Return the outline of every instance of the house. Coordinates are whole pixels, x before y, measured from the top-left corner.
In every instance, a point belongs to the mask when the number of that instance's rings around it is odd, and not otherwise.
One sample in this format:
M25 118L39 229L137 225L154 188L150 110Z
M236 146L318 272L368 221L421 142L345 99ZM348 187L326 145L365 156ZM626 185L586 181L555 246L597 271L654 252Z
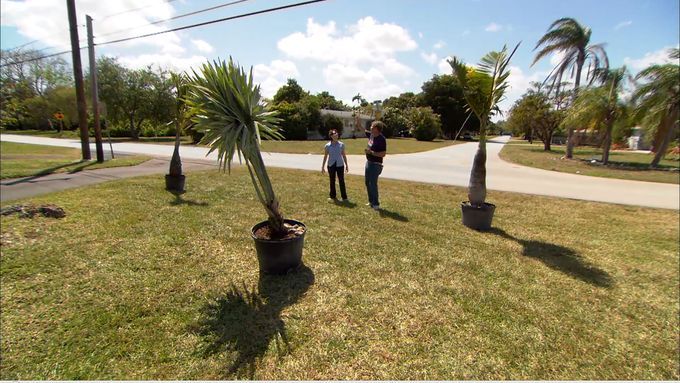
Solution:
M371 122L375 119L370 116L351 111L341 111L325 109L321 109L320 112L322 117L329 114L337 117L341 119L343 123L343 130L340 138L365 138L365 129L369 129ZM307 131L307 140L324 140L329 138L327 137L322 137L316 129Z
M631 135L627 140L628 146L631 150L649 150L651 146L645 136L645 131L640 127L633 127Z

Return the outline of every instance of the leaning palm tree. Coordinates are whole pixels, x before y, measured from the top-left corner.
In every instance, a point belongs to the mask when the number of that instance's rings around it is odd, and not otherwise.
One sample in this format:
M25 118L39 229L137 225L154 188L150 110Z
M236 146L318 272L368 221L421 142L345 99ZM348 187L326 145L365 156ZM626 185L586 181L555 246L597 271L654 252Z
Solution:
M469 204L478 209L483 209L485 205L486 195L486 129L493 114L500 111L497 105L501 101L508 86L507 80L510 73L507 68L512 57L520 45L519 42L509 55L505 45L500 52L493 51L484 56L476 69L467 66L455 57L448 61L453 71L462 88L469 109L476 115L480 122L479 141L478 148L474 158L469 182L468 191Z
M654 149L656 153L651 163L651 167L656 167L664 156L675 131L678 127L678 122L680 107L680 67L677 63L680 58L680 50L676 48L670 50L669 55L671 59L675 59L675 64L653 65L639 72L635 79L647 81L634 92L632 100L636 105L636 114L642 121L643 125L649 127L654 138Z
M199 73L194 72L191 81L189 101L194 112L196 127L205 134L201 142L210 145L209 154L217 150L220 167L224 171L231 169L231 164L235 154L244 159L258 198L266 210L272 239L280 238L287 234L288 230L284 225L284 220L260 151L260 139L282 139L277 126L279 119L275 117L275 112L268 110L261 99L260 86L253 84L252 71L248 74L230 58L228 63L221 61L203 64Z
M612 70L598 70L595 74L596 78L603 84L599 87L591 88L586 89L579 93L573 105L568 110L566 118L562 123L563 126L585 125L604 126L604 131L602 161L604 165L608 164L612 135L612 130L617 119L621 118L625 109L625 105L619 101L619 94L626 78L630 78L625 67Z
M590 64L586 75L587 79L599 68L608 69L609 65L607 56L603 44L590 45L591 29L583 26L572 18L562 18L553 22L545 33L537 43L534 50L541 48L534 58L532 65L550 54L562 54L562 58L545 81L552 81L553 87L559 92L559 87L554 84L560 84L567 73L571 72L568 77L574 77L574 92L578 93L583 68L586 62ZM568 127L566 158L573 158L573 126Z
M186 100L188 89L188 77L183 73L178 74L171 71L171 80L172 84L175 89L175 94L174 117L173 122L175 126L175 140L174 149L169 168L169 173L166 177L166 189L176 191L183 191L184 187L184 178L182 172L182 164L179 152L181 135L191 124L191 118L188 106Z

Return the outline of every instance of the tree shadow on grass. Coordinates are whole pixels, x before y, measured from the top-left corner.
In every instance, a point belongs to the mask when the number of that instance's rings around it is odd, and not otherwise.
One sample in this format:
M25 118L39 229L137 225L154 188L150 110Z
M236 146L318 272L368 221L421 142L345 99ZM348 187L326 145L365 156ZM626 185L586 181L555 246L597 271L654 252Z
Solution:
M176 206L182 205L195 206L208 206L209 204L205 202L199 202L191 200L187 200L183 199L182 194L186 193L183 191L179 192L177 191L168 191L175 196L174 200L170 202L171 205Z
M397 212L391 211L382 208L378 210L381 217L386 218L390 218L399 221L403 222L407 222L409 221L408 217L404 216Z
M20 178L8 183L3 183L3 185L7 185L9 186L24 183L31 182L44 176L49 175L54 173L58 170L81 163L86 161L77 161L75 162L67 163L49 168L43 169L37 171L33 174L29 176L25 177L20 177Z
M250 291L246 285L239 288L233 284L226 295L207 305L201 310L201 320L190 330L202 337L203 342L198 352L206 357L226 353L231 359L222 377L232 377L253 379L257 363L265 354L274 340L278 359L282 358L290 352L285 323L281 318L281 313L284 308L297 302L314 282L314 275L311 269L303 265L283 276L260 275L257 293L253 287Z
M611 276L605 271L584 262L580 256L572 249L557 245L538 241L531 241L517 238L498 228L492 228L489 232L498 236L515 241L523 246L523 255L540 260L547 266L551 268L562 272L585 282L601 287L611 287L613 283Z

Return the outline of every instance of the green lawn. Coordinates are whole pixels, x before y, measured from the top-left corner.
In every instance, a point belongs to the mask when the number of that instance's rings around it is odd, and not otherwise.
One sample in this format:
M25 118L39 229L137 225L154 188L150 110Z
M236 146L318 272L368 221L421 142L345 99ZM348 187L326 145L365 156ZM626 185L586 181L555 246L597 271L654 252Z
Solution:
M465 189L381 179L381 199L385 212L366 208L363 177L347 176L348 193L353 202L345 206L326 202L327 178L318 173L274 168L269 170L286 216L303 221L308 227L304 252L305 267L284 277L260 277L249 228L266 217L255 196L247 170L237 166L230 176L213 171L188 173L187 193L178 198L165 191L162 176L142 177L60 192L20 202L53 203L66 209L64 219L2 217L0 320L0 379L57 380L203 380L248 378L266 380L507 380L598 380L678 380L679 285L678 258L679 220L677 211L632 207L490 191L489 200L497 205L493 231L484 234L462 227L458 202L466 199Z
M96 163L96 153L92 153L94 160L88 161L81 160L82 154L80 149L26 144L0 141L0 179L31 176L65 172L75 172L86 170L124 166L132 166L147 161L150 157L138 155L120 157L100 163Z
M463 143L463 141L444 140L438 139L431 142L419 141L413 138L391 138L387 140L388 154L401 154L428 151L456 144ZM309 153L314 154L323 154L325 145L328 141L262 141L262 150L270 152L291 153L305 154ZM363 154L367 144L367 138L349 138L340 140L346 145L346 154Z
M54 138L62 138L79 139L80 137L79 131L75 130L72 131L68 130L63 130L62 132L58 132L54 130L9 130L1 129L0 133L5 134L26 135L43 137Z
M667 158L661 161L659 170L653 170L648 167L654 155L649 154L619 151L610 151L610 163L607 167L597 163L590 163L594 159L600 162L602 153L601 149L586 147L578 147L574 149L574 160L564 159L566 146L562 145L551 145L552 150L547 152L543 150L543 144L539 141L531 145L524 141L513 140L506 144L500 153L500 157L507 161L527 166L568 173L576 173L591 176L632 180L678 184L680 183L680 174L678 170L680 166L680 160Z

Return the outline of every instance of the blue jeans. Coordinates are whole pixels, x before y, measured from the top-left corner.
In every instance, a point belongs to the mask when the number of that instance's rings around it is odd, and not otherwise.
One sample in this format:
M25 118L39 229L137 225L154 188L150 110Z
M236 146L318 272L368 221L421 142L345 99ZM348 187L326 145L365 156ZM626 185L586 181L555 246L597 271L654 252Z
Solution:
M367 161L365 168L365 180L368 197L369 202L371 206L379 206L378 178L381 173L383 169L383 165L378 163Z

